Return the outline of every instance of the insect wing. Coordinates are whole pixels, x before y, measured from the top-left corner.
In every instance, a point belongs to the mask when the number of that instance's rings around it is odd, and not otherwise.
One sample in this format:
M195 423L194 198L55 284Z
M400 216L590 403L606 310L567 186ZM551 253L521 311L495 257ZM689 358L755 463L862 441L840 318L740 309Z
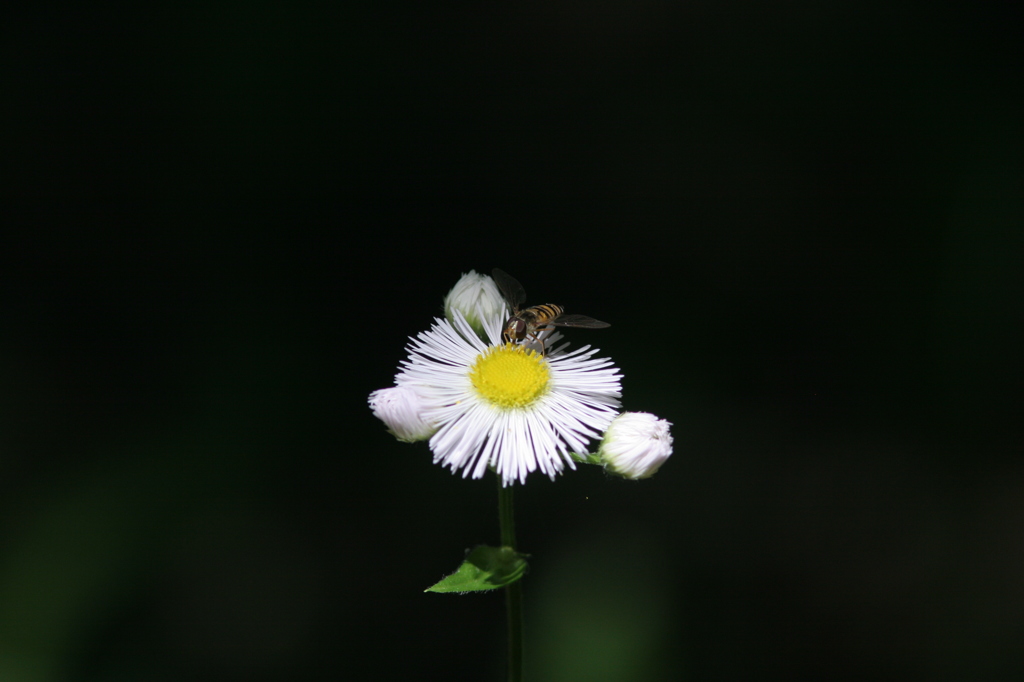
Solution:
M492 271L493 278L506 302L514 311L518 311L521 306L526 300L526 293L523 287L517 280L507 273L500 269L496 268Z
M611 327L609 323L603 322L595 319L588 316L576 314L570 314L566 315L561 315L552 322L555 326L583 328L604 328Z

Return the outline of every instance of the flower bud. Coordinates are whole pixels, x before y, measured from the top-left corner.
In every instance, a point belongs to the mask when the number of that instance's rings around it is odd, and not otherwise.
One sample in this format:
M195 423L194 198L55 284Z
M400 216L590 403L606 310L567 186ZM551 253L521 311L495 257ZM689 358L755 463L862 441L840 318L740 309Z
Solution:
M604 464L606 471L633 480L647 478L653 475L672 453L673 439L670 432L670 422L659 419L654 415L647 413L627 412L616 417L608 428L598 450L598 455Z
M369 395L369 404L375 416L385 423L390 433L402 442L414 442L428 439L436 432L437 428L422 418L423 405L419 396L413 389L406 386L396 386L375 391Z
M454 324L453 311L458 310L478 335L482 338L487 339L482 320L499 316L504 306L504 300L493 279L489 276L480 274L472 270L468 273L464 274L445 298L445 314L447 319Z

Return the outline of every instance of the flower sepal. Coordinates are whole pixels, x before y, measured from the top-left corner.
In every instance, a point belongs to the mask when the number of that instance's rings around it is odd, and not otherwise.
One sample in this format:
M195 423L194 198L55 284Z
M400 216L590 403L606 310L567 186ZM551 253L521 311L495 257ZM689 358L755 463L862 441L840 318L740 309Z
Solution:
M577 463L604 466L604 461L598 453L570 453L570 457Z
M529 567L526 560L529 555L519 553L508 547L495 547L480 545L468 552L465 560L454 572L429 588L424 592L453 593L462 594L475 591L485 591L503 588L521 579Z

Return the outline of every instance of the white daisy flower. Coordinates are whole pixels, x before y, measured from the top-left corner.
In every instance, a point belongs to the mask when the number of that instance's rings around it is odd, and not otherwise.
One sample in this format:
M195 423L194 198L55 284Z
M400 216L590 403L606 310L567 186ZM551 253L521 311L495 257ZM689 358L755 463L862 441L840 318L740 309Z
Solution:
M396 379L397 386L414 390L421 401L421 419L439 429L428 441L436 462L474 478L481 478L488 467L493 467L505 485L524 482L528 473L539 470L553 479L566 465L575 468L570 452L585 452L587 440L600 436L619 412L620 374L609 359L596 358L588 345L568 353L565 345L553 349L550 343L557 335L547 338L548 356L542 356L532 347L536 345L507 344L501 341L501 325L509 314L504 308L482 319L488 344L479 338L461 313L454 311L453 322L437 319L431 329L410 340L409 355Z
M445 298L444 304L445 316L449 322L453 322L455 310L462 314L479 337L485 338L483 320L497 316L504 307L504 301L493 279L489 276L472 271L463 275Z
M659 419L654 414L626 412L617 417L608 429L598 450L598 455L607 471L629 479L641 479L651 477L668 458L672 453L673 439L670 432L671 422Z

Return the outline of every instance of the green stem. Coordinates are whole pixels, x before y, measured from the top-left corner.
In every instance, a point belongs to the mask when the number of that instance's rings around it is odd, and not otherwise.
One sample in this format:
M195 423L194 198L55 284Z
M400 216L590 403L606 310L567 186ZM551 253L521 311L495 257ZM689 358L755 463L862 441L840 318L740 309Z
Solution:
M521 581L517 581L505 587L506 595L507 627L508 631L508 682L522 682L522 598ZM499 518L502 546L514 551L516 547L515 536L513 489L511 485L503 486L500 476L498 480Z

